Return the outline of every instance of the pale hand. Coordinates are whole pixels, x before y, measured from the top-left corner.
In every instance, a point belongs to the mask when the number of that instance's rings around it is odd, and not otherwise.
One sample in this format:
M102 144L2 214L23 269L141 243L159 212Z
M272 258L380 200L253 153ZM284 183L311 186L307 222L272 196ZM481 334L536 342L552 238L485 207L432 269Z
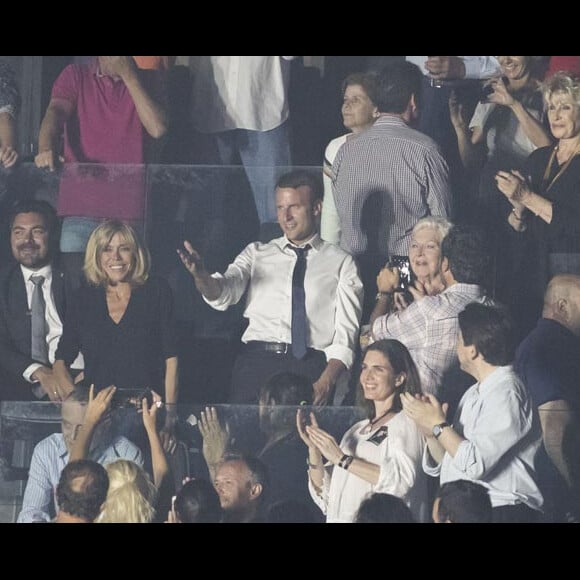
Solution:
M64 163L64 159L62 156L58 156L53 150L46 150L39 153L35 158L35 164L38 168L42 168L47 169L52 173L56 168L58 163Z
M489 95L487 102L503 106L512 107L516 101L510 93L502 78L493 79L490 83L493 88L494 88L494 92Z
M398 268L391 268L385 267L380 272L376 279L378 291L386 294L395 292L399 284L400 272Z
M84 423L85 424L96 426L110 409L113 397L117 389L115 386L110 386L102 390L95 396L94 393L94 385L91 385L89 392L89 399L85 416Z
M14 166L18 160L19 156L18 152L12 147L7 147L3 148L0 148L0 162L6 169L10 168Z
M206 408L206 410L201 412L200 420L198 424L200 432L203 438L203 454L208 465L216 465L220 463L228 448L230 439L229 427L223 428L220 422L215 408Z
M501 193L503 193L513 206L517 208L516 204L524 204L526 199L531 195L531 191L525 178L517 171L512 171L508 172L504 171L499 171L495 177L497 186Z
M104 56L100 57L103 69L113 76L117 76L124 80L131 74L135 72L137 69L134 59L130 56Z
M426 437L432 437L432 430L435 425L445 422L448 409L448 403L442 404L431 394L414 396L407 393L401 394L401 400L404 412L414 421Z
M56 402L61 402L67 399L74 389L73 385L62 385L57 381L57 377L53 370L46 367L41 367L34 372L32 377L35 381L39 382L42 389L48 396L51 401Z
M317 447L311 439L309 435L306 430L307 426L306 421L306 411L299 409L296 416L297 430L301 438L307 447L312 451L317 451ZM310 413L310 419L312 425L318 427L318 423L316 417L314 413Z
M318 426L310 425L305 428L308 436L321 455L325 457L329 461L335 465L339 463L344 454L333 437Z

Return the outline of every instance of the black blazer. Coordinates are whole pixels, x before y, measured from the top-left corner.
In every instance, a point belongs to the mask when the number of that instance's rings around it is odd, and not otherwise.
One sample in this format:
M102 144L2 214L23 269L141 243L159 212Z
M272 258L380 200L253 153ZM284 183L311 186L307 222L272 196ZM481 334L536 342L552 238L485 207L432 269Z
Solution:
M31 315L28 305L24 278L19 263L0 270L0 370L2 371L4 387L12 383L21 385L23 381L23 372L34 362L31 358ZM67 296L70 296L71 290L65 282L64 274L59 270L53 268L52 292L56 308L61 319L64 323L66 311ZM0 393L0 399L12 398L5 393Z

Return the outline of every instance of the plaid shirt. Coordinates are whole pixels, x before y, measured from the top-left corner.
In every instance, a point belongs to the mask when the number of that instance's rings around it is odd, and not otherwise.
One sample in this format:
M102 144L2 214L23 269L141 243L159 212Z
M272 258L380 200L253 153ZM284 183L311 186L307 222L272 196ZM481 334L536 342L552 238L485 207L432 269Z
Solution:
M437 395L445 373L457 359L456 349L459 333L458 315L472 302L489 302L481 286L466 284L455 284L437 296L429 296L412 303L405 311L392 313L378 318L373 325L373 336L374 340L395 339L405 344L417 366L420 375L423 392Z
M367 253L385 255L407 255L413 227L421 218L431 215L449 217L451 209L451 197L448 180L448 166L434 141L425 135L411 128L400 118L393 116L380 117L371 129L349 140L339 151L332 167L334 196L342 230L340 246L347 252L355 256Z

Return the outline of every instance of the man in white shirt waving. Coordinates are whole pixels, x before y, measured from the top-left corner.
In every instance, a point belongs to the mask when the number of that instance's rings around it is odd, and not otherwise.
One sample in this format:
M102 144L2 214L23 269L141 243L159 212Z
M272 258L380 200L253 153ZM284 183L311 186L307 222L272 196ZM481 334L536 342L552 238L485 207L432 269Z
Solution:
M358 336L362 307L363 289L353 258L336 246L322 241L316 229L321 210L322 185L319 178L305 171L296 171L280 177L276 190L276 201L278 222L285 235L268 243L251 243L222 274L211 275L205 270L201 256L186 242L184 251L180 251L181 258L206 302L215 309L223 311L236 304L248 290L244 315L250 322L242 338L244 345L234 367L230 403L255 404L261 387L273 375L282 372L295 372L313 380L315 404L325 404L331 401L336 382L340 375L353 364Z

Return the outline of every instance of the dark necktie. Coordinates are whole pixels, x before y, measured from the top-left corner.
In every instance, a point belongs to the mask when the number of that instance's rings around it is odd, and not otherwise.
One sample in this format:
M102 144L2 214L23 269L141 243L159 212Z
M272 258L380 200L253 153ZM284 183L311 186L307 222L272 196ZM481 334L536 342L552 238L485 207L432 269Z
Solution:
M291 324L292 342L292 352L295 358L300 360L304 358L307 352L307 338L308 334L307 323L304 281L306 269L306 252L311 248L308 245L303 248L290 247L298 255L293 274L292 287L292 320Z
M31 304L31 325L32 329L31 358L35 361L46 365L49 364L47 339L47 327L45 315L46 307L42 288L45 280L44 276L31 276L30 279L34 286Z

